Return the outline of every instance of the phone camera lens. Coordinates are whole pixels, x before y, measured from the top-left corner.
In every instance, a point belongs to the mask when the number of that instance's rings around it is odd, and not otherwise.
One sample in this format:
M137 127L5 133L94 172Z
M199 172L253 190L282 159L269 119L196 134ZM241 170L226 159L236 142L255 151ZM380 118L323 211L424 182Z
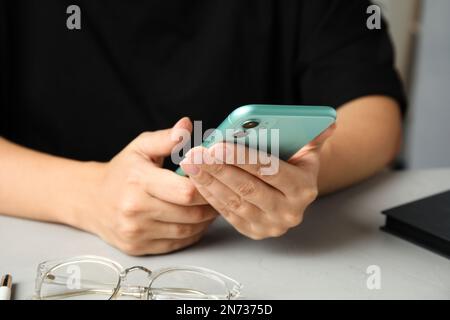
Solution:
M259 124L260 122L257 120L249 120L245 121L242 125L242 127L245 129L251 129L256 128Z

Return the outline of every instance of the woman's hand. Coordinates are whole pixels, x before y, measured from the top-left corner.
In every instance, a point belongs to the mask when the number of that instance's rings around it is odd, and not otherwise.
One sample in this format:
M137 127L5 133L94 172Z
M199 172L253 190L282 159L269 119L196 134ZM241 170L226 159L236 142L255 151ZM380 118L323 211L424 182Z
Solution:
M80 216L77 224L82 228L97 234L106 241L127 253L133 255L153 254L170 252L190 245L199 240L209 225L217 215L216 211L203 199L189 179L182 177L171 171L161 168L163 157L169 155L177 140L172 138L179 136L173 132L178 129L191 130L191 122L186 118L179 121L173 129L143 133L108 163L97 165L102 173L97 180L91 201L90 209Z
M262 162L269 161L271 167L269 171L267 165L262 165L259 157L257 164L239 163L237 155L245 153L245 159L250 159L250 152L256 152L239 145L221 143L215 145L209 149L198 147L191 150L186 156L181 165L199 191L208 202L230 223L241 233L253 239L262 239L270 237L279 237L302 222L305 210L316 198L318 194L318 178L321 149L324 143L334 130L334 125L312 142L303 148L287 162L282 161L270 156ZM273 164L277 165L277 170L273 172Z

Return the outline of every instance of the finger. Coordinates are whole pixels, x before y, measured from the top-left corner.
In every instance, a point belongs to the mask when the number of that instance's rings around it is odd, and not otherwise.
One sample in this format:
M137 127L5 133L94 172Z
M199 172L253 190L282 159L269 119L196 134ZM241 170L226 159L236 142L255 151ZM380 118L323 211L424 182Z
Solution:
M148 240L147 242L143 243L137 251L136 255L153 254L163 254L179 250L192 245L198 242L202 237L204 233L200 233L191 237L183 239L178 240L168 239Z
M223 216L225 220L229 223L240 233L251 238L256 239L255 230L259 230L258 223L262 215L259 215L257 219L255 216L251 217L243 213L238 214L230 210L229 207L217 198L212 195L207 188L197 183L196 186L200 192L211 205L213 207ZM254 222L250 221L254 219Z
M201 185L197 184L196 185L199 190L208 201L224 218L230 224L240 233L253 239L261 239L260 235L264 233L268 223L273 223L267 217L267 216L263 211L247 201L243 201L239 208L234 208L235 203L231 202L227 203L220 198L220 193L218 196L210 193L210 190Z
M248 148L242 145L225 143L219 143L210 148L209 153L219 162L226 162L226 164L236 167L263 181L268 185L286 195L296 194L298 181L296 178L298 172L298 168L286 162L281 160L274 156Z
M201 185L196 185L200 192L211 205L213 207L218 211L227 222L231 225L241 234L245 236L249 237L253 239L260 239L255 233L255 229L259 229L254 227L255 224L252 224L249 220L239 215L232 212L219 200L210 194L206 188Z
M150 195L156 198L172 203L186 206L203 205L207 204L206 200L201 195L189 179L181 176L169 170L148 165L148 173L145 177L141 177L144 179L145 191Z
M152 220L169 223L193 224L210 221L215 219L218 214L214 208L209 205L191 206L190 207L180 206L157 199L153 199L152 203L152 207L149 212L149 216Z
M177 251L192 245L200 241L203 236L203 233L200 233L200 234L184 239L176 241L170 240L155 240L152 245L154 249L153 248L154 253L161 253Z
M199 179L202 175L206 177L209 175L202 173L206 172L210 175L215 178L214 180L219 182L227 187L241 198L259 208L264 212L269 213L274 213L277 209L277 205L285 200L284 195L277 189L267 184L263 181L246 171L238 167L222 163L216 162L217 163L208 164L204 163L198 165L200 169L200 174L193 179ZM214 149L213 147L212 152L211 156L214 156ZM196 150L193 152L199 152L203 150Z
M137 186L127 189L127 190L119 201L118 206L119 210L126 216L135 219L144 219L145 222L149 219L162 222L184 223L191 224L199 223L212 220L217 216L217 212L209 205L186 206L178 205L150 196Z
M185 117L177 122L172 128L168 129L149 132L145 132L138 136L130 145L130 147L148 157L148 158L157 157L168 156L176 145L180 142L182 137L189 136L192 131L192 123L189 118Z
M205 170L200 170L197 175L192 175L191 166L197 166L184 163L182 163L182 168L187 170L184 172L189 172L191 179L199 191L202 190L211 198L215 199L216 209L221 213L233 213L241 217L251 223L258 223L263 217L264 213L257 207L253 204L249 202L209 173ZM203 165L197 165L202 168L203 168Z
M158 239L185 239L193 236L200 233L205 230L213 221L207 221L195 224L170 223L155 221L150 221L149 224L149 230L146 236L143 234L143 239L151 240Z

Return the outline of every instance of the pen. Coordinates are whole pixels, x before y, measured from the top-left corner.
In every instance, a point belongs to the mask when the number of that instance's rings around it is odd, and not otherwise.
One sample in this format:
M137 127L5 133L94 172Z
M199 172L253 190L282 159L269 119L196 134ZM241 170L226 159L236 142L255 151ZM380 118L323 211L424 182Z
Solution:
M10 300L11 294L12 276L8 274L3 276L0 282L0 300Z

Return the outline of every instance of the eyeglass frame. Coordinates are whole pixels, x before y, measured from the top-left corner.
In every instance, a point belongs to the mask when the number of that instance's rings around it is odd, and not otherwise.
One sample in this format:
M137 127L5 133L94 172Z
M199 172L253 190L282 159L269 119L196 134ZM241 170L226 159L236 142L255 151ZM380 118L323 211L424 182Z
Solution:
M164 267L151 270L143 266L138 265L127 268L125 268L117 262L100 256L90 255L82 255L69 258L54 260L50 260L39 263L37 270L37 274L35 282L35 290L33 300L47 300L41 296L42 286L52 271L65 265L88 262L93 263L97 263L105 265L116 271L118 277L118 281L113 290L113 292L107 300L114 300L119 296L120 290L123 286L129 273L138 270L144 271L147 275L150 281L147 286L139 287L139 300L152 300L151 286L155 279L166 272L177 271L185 271L200 274L207 277L212 280L220 282L226 289L226 295L205 295L205 300L233 300L237 299L241 296L242 284L235 280L223 274L213 270L201 267L186 265ZM128 293L124 292L121 294L135 296L137 293ZM69 292L60 295L74 295Z

